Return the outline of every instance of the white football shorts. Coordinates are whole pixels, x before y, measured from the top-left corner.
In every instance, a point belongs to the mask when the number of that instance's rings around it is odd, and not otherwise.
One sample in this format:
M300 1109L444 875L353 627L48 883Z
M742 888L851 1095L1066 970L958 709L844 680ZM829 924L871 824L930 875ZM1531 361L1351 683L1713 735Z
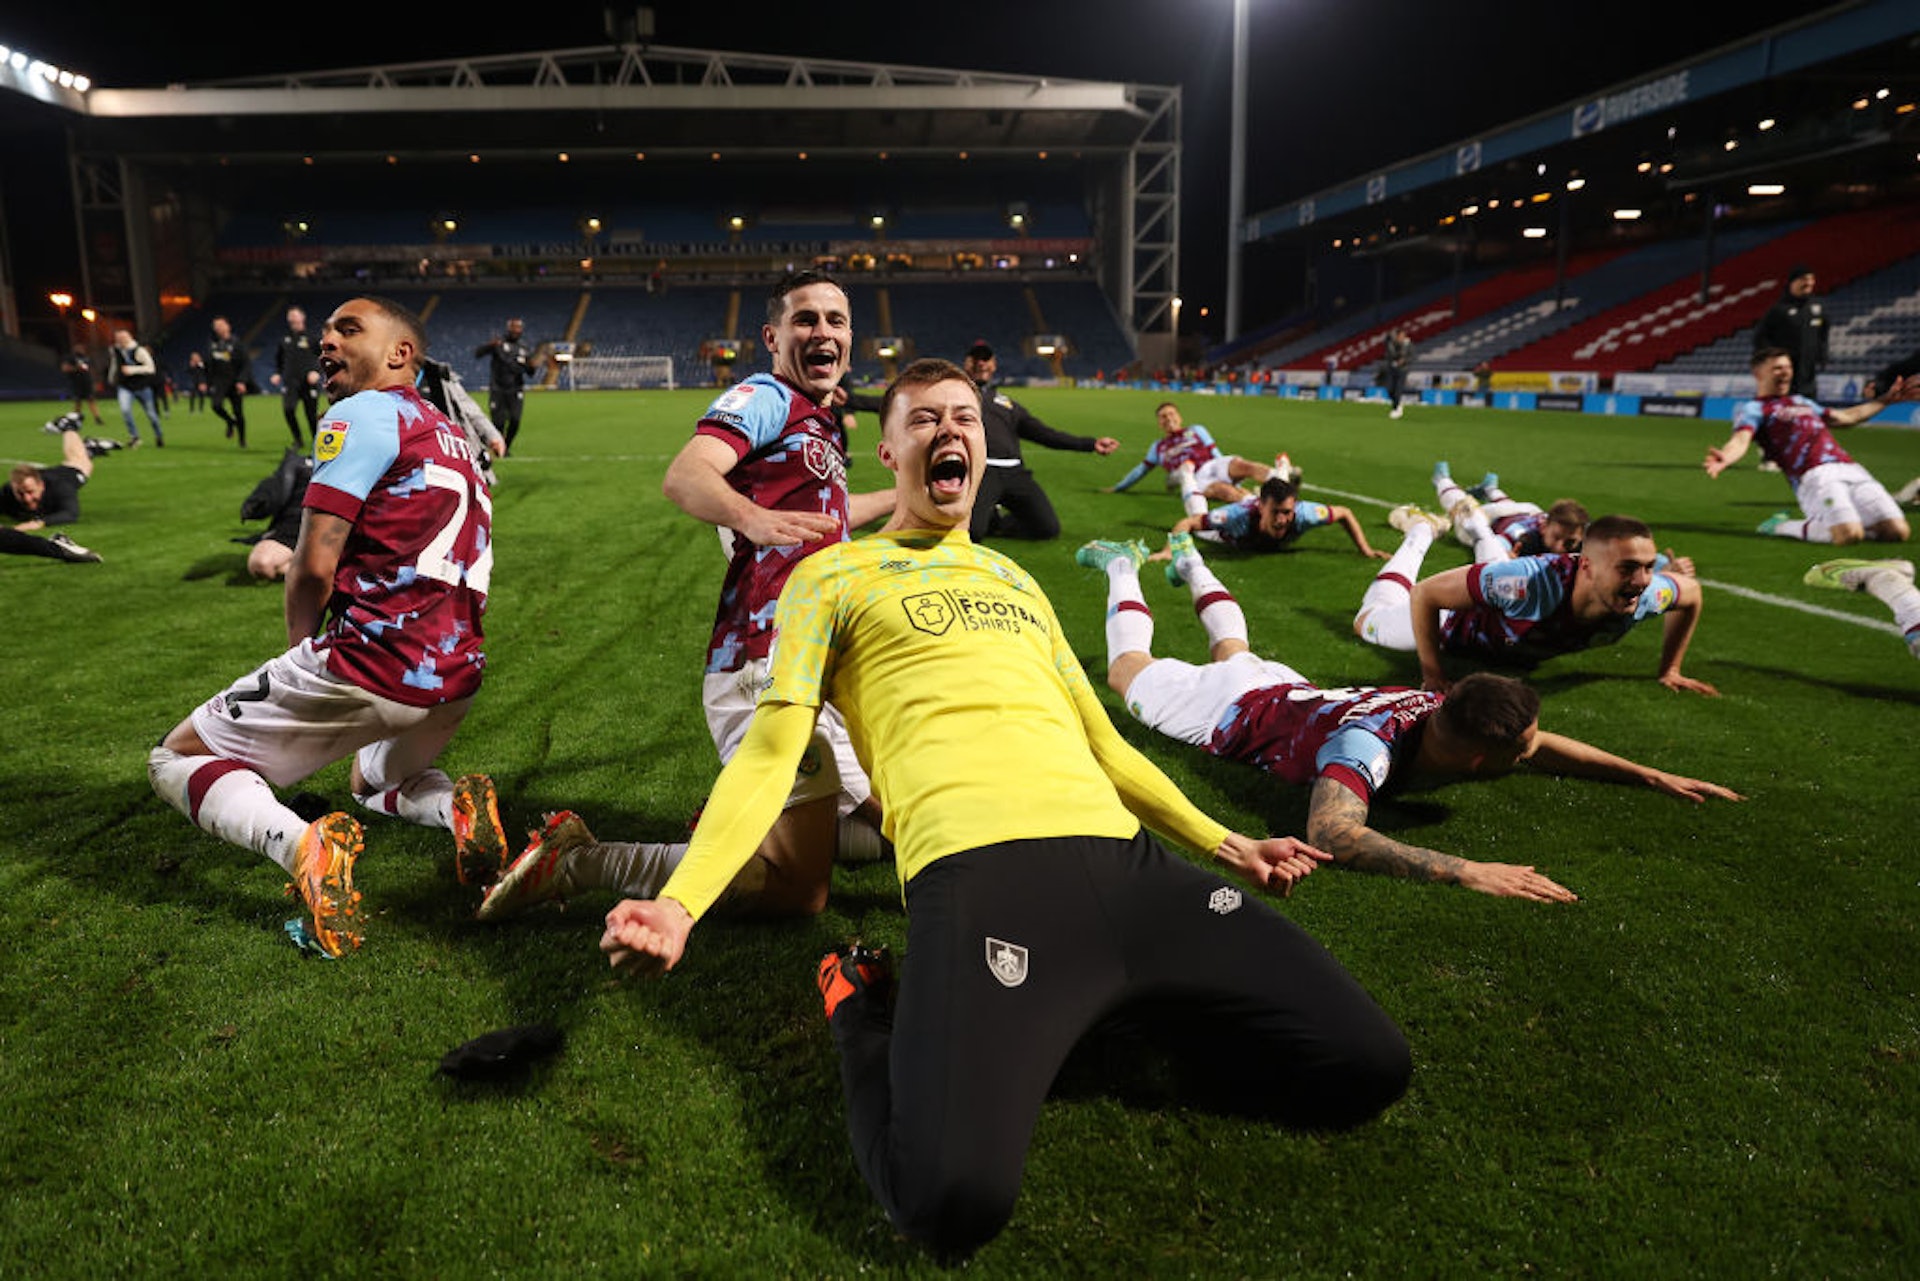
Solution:
M871 796L872 786L856 755L841 716L831 705L822 705L816 722L813 740L804 757L787 802L788 808L839 793L838 812L845 817ZM703 678L703 701L711 736L723 764L731 760L748 730L761 692L769 685L769 660L759 658L732 672L707 673Z
M1222 661L1199 665L1168 658L1156 659L1135 677L1124 696L1129 711L1138 721L1166 735L1195 746L1205 747L1229 708L1252 690L1283 684L1305 683L1305 677L1286 665L1244 651Z
M289 786L354 753L370 791L395 786L432 765L454 735L472 702L470 698L429 707L416 707L387 699L331 674L310 639L274 658L195 709L191 718L194 730L214 755L242 762L277 787Z

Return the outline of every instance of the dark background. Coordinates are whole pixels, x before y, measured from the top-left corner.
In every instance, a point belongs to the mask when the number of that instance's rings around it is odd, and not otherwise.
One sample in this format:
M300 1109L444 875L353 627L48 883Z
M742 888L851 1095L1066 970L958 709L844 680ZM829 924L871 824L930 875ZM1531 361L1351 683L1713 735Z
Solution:
M1252 0L1249 47L1247 213L1258 212L1386 164L1567 102L1818 10L1778 0L1756 0L1740 6L1625 0L1587 6L1508 2L1433 4L1410 0ZM972 0L936 20L931 9L872 5L656 4L652 44L1182 85L1184 129L1181 285L1189 318L1217 331L1224 296L1231 85L1232 0ZM503 6L338 5L310 7L229 5L180 7L73 1L10 6L0 21L0 40L114 88L291 72L608 45L606 6L580 2ZM49 288L74 286L77 261L57 114L0 101L1 171L21 307L30 317ZM1256 246L1248 254L1242 328L1269 317L1262 277L1275 266Z

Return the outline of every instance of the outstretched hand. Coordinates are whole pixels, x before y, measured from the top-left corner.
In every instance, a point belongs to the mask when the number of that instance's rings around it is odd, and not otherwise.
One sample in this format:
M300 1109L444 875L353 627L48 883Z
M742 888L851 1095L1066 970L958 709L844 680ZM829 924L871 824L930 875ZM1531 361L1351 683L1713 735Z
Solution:
M1719 697L1719 691L1711 684L1685 676L1678 672L1661 673L1658 679L1664 687L1675 692L1690 692L1709 697Z
M1469 889L1495 896L1520 898L1538 902L1570 903L1578 901L1578 896L1570 890L1536 871L1534 867L1496 863L1467 862L1460 875L1460 884Z
M1743 796L1729 789L1713 783L1656 770L1651 772L1647 780L1648 785L1668 795L1702 804L1709 797L1737 801L1745 800Z
M672 969L682 955L693 921L686 909L675 900L629 900L618 903L609 913L600 946L616 972L626 975L656 976Z
M1716 446L1708 448L1703 465L1705 471L1709 478L1717 478L1732 462L1720 447Z
M1331 855L1292 837L1274 837L1258 840L1230 832L1215 852L1216 857L1231 866L1245 879L1259 888L1278 893L1283 897L1290 896L1293 886L1320 863L1330 861Z

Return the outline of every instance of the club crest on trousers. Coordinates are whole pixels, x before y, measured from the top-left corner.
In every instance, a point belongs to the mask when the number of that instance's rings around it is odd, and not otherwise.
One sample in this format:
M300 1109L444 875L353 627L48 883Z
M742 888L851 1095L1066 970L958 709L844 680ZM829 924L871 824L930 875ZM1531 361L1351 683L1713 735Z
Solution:
M1026 947L989 937L985 941L985 957L988 969L996 980L1006 987L1013 988L1021 985L1027 980L1029 969L1029 953Z

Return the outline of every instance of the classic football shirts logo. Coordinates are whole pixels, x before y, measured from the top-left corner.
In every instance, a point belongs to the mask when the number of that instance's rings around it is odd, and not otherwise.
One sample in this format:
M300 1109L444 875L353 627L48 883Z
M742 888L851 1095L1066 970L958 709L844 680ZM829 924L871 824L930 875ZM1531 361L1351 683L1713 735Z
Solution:
M944 635L956 622L966 631L998 631L1017 634L1030 628L1046 636L1048 629L1042 618L1022 603L990 590L962 589L917 593L901 599L908 619L915 629L935 636Z

